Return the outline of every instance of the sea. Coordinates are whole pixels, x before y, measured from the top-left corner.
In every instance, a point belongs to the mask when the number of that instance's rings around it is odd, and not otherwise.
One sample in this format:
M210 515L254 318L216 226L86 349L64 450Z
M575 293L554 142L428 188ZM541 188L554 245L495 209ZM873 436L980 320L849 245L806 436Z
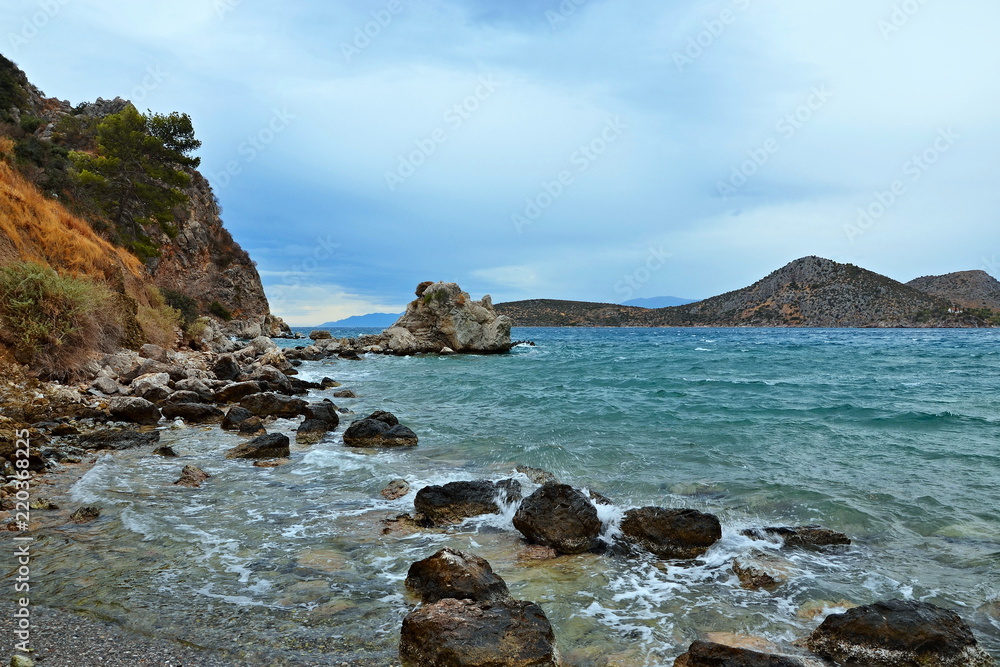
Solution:
M131 629L227 652L246 665L397 665L400 621L417 603L403 589L408 566L447 545L480 554L505 581L516 598L537 602L551 621L561 653L571 665L668 665L696 639L737 641L789 651L830 613L888 598L924 600L959 612L994 658L1000 650L1000 330L634 329L525 329L514 329L513 338L532 341L498 356L384 356L305 362L298 370L302 379L334 378L358 397L332 399L345 410L344 422L387 409L419 435L418 448L380 451L348 449L342 443L343 426L315 446L293 446L290 464L265 469L222 456L242 438L214 427L162 427L161 441L181 456L170 460L137 450L103 456L69 491L72 504L102 507L98 522L52 528L38 536L33 567L36 601L117 621ZM651 556L586 554L545 561L525 560L524 541L512 525L513 507L446 529L388 530L382 519L412 512L414 495L422 486L460 480L517 478L528 495L535 487L516 466L543 468L565 483L604 494L616 504L601 509L605 540L614 541L622 513L632 507L692 508L719 516L724 537L694 562L663 561ZM821 550L783 550L779 542L745 537L747 528L817 524L850 535L853 545ZM771 591L745 590L731 568L735 558L757 551L782 559L788 580ZM186 463L199 466L213 477L199 490L171 486ZM379 491L395 478L406 479L412 492L396 501L384 500ZM280 420L269 428L293 435L295 420ZM337 337L370 331L333 330Z

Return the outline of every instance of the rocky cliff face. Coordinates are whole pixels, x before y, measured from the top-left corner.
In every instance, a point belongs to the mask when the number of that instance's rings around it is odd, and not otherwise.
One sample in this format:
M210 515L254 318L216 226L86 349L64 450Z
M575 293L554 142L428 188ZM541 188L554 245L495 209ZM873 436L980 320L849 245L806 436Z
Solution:
M908 282L907 285L926 293L945 299L963 308L986 308L1000 311L1000 282L983 270L956 272L938 276L924 276Z

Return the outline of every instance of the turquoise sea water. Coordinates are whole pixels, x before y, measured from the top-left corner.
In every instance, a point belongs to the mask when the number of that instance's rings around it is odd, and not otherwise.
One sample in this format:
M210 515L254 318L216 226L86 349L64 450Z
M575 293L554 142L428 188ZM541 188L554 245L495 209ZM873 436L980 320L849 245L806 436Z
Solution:
M389 409L420 436L420 447L405 451L352 451L343 447L339 432L313 447L294 448L290 465L266 470L221 458L240 438L213 428L164 429L162 440L183 455L174 461L132 452L105 457L72 489L73 499L107 508L97 524L51 531L37 562L45 600L54 605L90 611L147 631L241 652L248 664L322 664L334 658L356 664L392 665L400 621L414 601L404 596L402 582L409 564L448 544L486 556L518 597L539 602L552 620L563 653L575 665L597 665L610 654L633 665L668 665L692 640L717 632L763 637L784 647L809 633L829 609L893 597L924 599L959 611L995 658L1000 655L1000 332L989 330L521 329L513 336L538 343L499 357L381 357L306 363L299 369L304 380L332 376L360 397L334 400L362 417L375 409ZM725 537L695 565L587 554L540 564L517 559L523 545L507 515L484 517L447 531L382 534L380 517L412 511L413 493L427 483L511 476L517 464L545 468L565 482L601 492L623 508L647 505L691 507L720 515ZM746 592L730 569L734 556L757 549L779 553L777 546L740 536L747 526L818 524L850 534L853 547L825 552L785 552L792 579L773 592ZM193 492L168 486L188 462L214 475L206 487ZM395 477L407 478L414 491L398 501L384 501L377 492ZM620 512L603 511L607 533L613 533ZM284 419L271 428L292 433L296 423Z

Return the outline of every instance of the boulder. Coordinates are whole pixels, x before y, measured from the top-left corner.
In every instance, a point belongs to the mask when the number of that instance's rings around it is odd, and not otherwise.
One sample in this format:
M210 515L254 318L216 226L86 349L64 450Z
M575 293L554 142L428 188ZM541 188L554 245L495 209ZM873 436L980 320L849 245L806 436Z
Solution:
M153 450L153 455L169 458L178 457L177 453L169 446L160 446Z
M170 380L177 381L186 378L186 369L180 366L165 363L150 359L145 359L135 367L121 376L121 381L126 384L133 384L136 379L149 375L153 375L166 374Z
M221 424L221 428L225 430L239 430L241 423L254 416L252 412L239 406L235 406L228 409Z
M188 465L183 468L181 476L174 484L175 485L191 488L199 488L204 481L210 478L210 475L195 466Z
M538 489L524 500L514 516L513 525L532 543L551 547L564 554L574 554L593 550L598 546L601 524L595 507L583 493L566 484L548 483Z
M326 389L340 387L341 383L335 381L331 378L327 377L323 377L320 382L321 388Z
M273 366L269 365L264 365L252 373L249 379L262 383L264 390L277 392L288 395L293 392L292 386L288 376Z
M217 403L235 403L239 402L244 398L253 394L260 393L262 390L261 383L254 381L247 381L230 384L216 391L213 397L213 401Z
M250 411L255 415L262 418L273 417L293 418L302 414L307 404L304 400L270 393L258 393L247 396L240 401L240 406Z
M417 289L421 294L407 306L407 310L396 323L382 334L376 344L394 354L439 353L444 347L460 353L498 353L510 351L511 346L510 331L512 322L507 316L497 315L488 294L480 301L473 301L456 283L438 282Z
M309 445L319 442L328 433L329 429L327 422L317 419L310 419L306 418L298 427L296 431L296 444Z
M142 398L132 397L119 397L111 400L109 408L112 418L118 421L124 421L147 425L154 425L158 423L161 417L159 409L151 402Z
M897 600L889 600L851 609L842 614L831 614L810 636L807 642L809 649L819 655L845 665L864 665L868 667L992 667L993 661L978 645L973 633L958 614L925 602Z
M423 606L409 613L403 620L399 651L403 667L558 667L560 660L551 626L541 608L532 602L509 600L472 601L447 598L435 603Z
M150 446L156 444L160 438L159 431L142 432L126 429L101 429L82 436L78 439L78 444L85 448L99 451L110 450L119 451L144 446Z
M168 363L169 361L167 351L162 347L154 344L146 343L140 348L139 353L141 357L163 363Z
M183 391L175 391L168 396L164 403L170 403L174 404L183 403L202 403L202 397L192 391L181 390Z
M185 391L190 391L200 396L203 401L213 401L215 392L204 381L197 379L188 378L176 382L174 385L174 390Z
M249 436L253 437L263 435L267 433L263 420L255 415L239 423L238 430L240 436Z
M322 389L322 386L318 383L301 380L290 376L289 381L291 389L293 395L298 395L307 394L310 390L317 389Z
M181 403L175 404L172 403L164 405L161 409L164 417L171 419L181 418L187 423L198 423L219 422L224 419L224 414L219 408L201 403Z
M92 388L106 395L112 395L120 393L122 391L122 387L113 378L106 376L100 376L95 379L91 385Z
M383 411L377 411L364 419L353 422L344 433L344 444L353 447L390 447L415 446L419 443L416 434L410 429L400 424L393 414Z
M503 579L495 574L487 561L479 556L446 547L427 558L416 562L410 566L405 582L405 587L418 595L424 604L431 604L447 598L462 599L475 601L504 600L511 597L507 586Z
M379 493L387 500L396 500L405 496L410 492L410 485L403 479L396 479L389 482Z
M303 413L307 419L319 420L324 422L331 431L338 427L340 420L337 406L329 400L325 400L320 402L311 403L306 406Z
M73 522L78 524L87 523L95 520L100 517L101 512L100 508L92 506L85 507L82 507L73 512L70 517Z
M231 381L236 380L239 376L241 372L240 367L232 355L222 355L212 364L211 369L212 373L220 380Z
M226 459L267 459L288 457L290 453L290 442L288 437L280 433L272 433L259 436L227 451L225 455Z
M458 481L440 485L427 486L418 491L414 500L415 510L424 515L431 525L442 526L461 522L467 518L487 514L499 514L502 510L500 503L515 502L521 498L521 486L516 480L506 480L496 483L485 480L477 481Z
M171 378L167 373L150 373L138 377L130 383L130 393L134 396L142 397L153 402L159 401L165 399L171 392L169 385Z
M717 517L691 509L668 509L656 507L645 507L627 511L621 522L621 530L627 539L657 556L661 558L678 559L692 559L703 555L722 535L721 525Z
M516 472L524 474L532 483L539 484L543 484L551 482L558 482L557 478L550 472L538 468L534 468L529 466L520 465L515 468Z
M673 663L674 667L803 667L804 663L794 657L768 654L742 648L738 648L704 641L696 641L691 644L687 652L678 657Z
M334 392L333 396L339 398L358 398L354 391L347 389L349 390L342 390Z
M748 554L743 554L735 558L732 565L732 569L740 581L742 587L749 590L773 589L786 582L790 576L791 564L773 554L759 551L755 551Z
M847 535L816 525L810 525L799 527L767 527L756 529L749 529L742 532L746 536L759 539L769 536L781 536L785 547L800 547L811 548L838 545L851 545L851 540Z
M309 334L309 338L314 341L324 340L332 338L332 334L327 330L314 330Z

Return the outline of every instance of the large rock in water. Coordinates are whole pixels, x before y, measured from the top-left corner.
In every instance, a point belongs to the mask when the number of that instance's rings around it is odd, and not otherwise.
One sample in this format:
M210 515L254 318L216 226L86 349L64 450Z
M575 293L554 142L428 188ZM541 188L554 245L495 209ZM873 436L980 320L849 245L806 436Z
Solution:
M681 559L692 559L703 555L722 535L721 524L717 517L691 509L667 509L656 507L646 507L627 511L621 521L621 531L627 538L660 558Z
M500 502L509 503L521 499L521 484L515 480L509 479L496 483L484 480L451 482L441 486L435 485L425 487L419 490L414 499L415 510L424 515L431 524L438 526L453 524L468 518L485 514L497 514L501 512Z
M808 639L809 649L840 664L874 667L991 667L995 662L979 647L971 630L957 614L925 602L896 600L888 600L849 610L845 613L829 615Z
M406 587L419 595L425 604L431 604L447 598L462 599L477 601L510 599L510 593L504 580L494 573L489 563L479 556L446 547L426 559L414 563L410 566L405 582Z
M249 441L231 449L226 452L225 459L267 459L288 457L290 453L290 442L288 437L280 433L273 433L259 436Z
M674 663L674 667L803 667L804 663L796 658L762 653L756 651L703 641L694 641L688 651L677 658Z
M411 302L399 320L381 335L380 346L394 354L439 353L446 347L457 353L476 353L483 354L508 352L511 347L510 333L512 322L508 317L496 314L489 294L476 302L454 282L421 283L417 290L417 299Z
M538 489L522 502L513 520L514 525L530 542L553 548L563 554L576 554L592 550L597 547L602 524L595 507L583 493L566 484L548 483Z
M446 598L435 603L423 606L408 614L403 621L399 651L403 667L558 667L560 663L553 631L542 609L533 602L510 600L475 601Z
M377 411L366 418L353 422L345 431L343 436L344 444L350 447L404 447L415 446L419 443L416 434L409 428L400 424L395 416L388 412L382 411Z
M113 418L120 421L126 421L146 425L154 425L158 423L161 417L160 410L151 402L139 397L123 397L112 399L109 410Z

